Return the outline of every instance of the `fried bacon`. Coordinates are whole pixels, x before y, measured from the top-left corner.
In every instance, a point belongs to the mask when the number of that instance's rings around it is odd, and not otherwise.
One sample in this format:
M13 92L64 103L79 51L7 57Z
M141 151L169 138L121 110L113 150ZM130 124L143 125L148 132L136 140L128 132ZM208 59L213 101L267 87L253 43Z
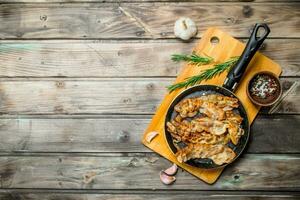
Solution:
M209 95L201 96L200 99L207 102L215 104L219 107L224 109L224 108L228 110L233 110L231 109L236 108L240 105L238 105L238 100L237 98L225 96L217 94L211 94Z
M222 146L224 147L223 151L213 155L211 157L207 157L213 160L215 164L219 165L223 165L222 164L231 162L236 156L235 152L230 148L226 146Z
M196 116L200 108L200 113L202 113L208 116L209 117L220 120L223 120L225 116L225 111L230 111L234 108L238 108L238 99L237 99L233 97L229 97L215 94L211 94L209 95L185 99L180 102L174 107L175 111L177 111L182 118L191 117L192 117Z
M241 128L240 128L238 124L231 122L229 122L228 125L228 132L231 140L234 145L237 145L239 141L239 140L244 133L244 130Z
M202 117L204 118L197 118L191 121L191 131L194 132L200 132L205 131L210 133L214 135L220 135L224 134L227 130L227 123L226 123L222 121L214 120L210 118L206 117Z
M206 95L204 96L185 99L178 103L174 108L180 115L180 116L184 118L189 117L194 117L197 113L200 108L202 108L206 115L206 113L207 113L209 117L216 116L216 117L220 117L219 119L223 118L224 116L223 112L219 111L221 110L226 111L234 109L232 108L236 108L239 106L237 98L214 94L209 94L211 95Z
M240 125L242 123L243 119L239 114L237 114L230 110L231 111L226 111L225 114L226 117L225 117L227 121L233 122Z
M220 144L216 145L208 144L190 144L184 148L180 149L176 154L177 160L181 163L185 162L191 159L200 158L209 158L213 160L217 165L221 165L225 163L228 163L234 159L236 155L234 151L225 145Z
M216 105L213 103L207 102L203 102L199 110L200 112L200 113L204 114L209 117L213 119L222 120L224 119L225 115L225 114L224 110L220 108Z
M185 99L180 102L174 107L175 111L177 111L182 118L190 117L194 117L197 113L199 109L202 104L202 100L199 98L187 98L189 99Z
M235 145L237 145L241 137L245 133L241 126L243 119L234 109L239 106L238 99L216 94L212 94L203 96L185 99L178 103L174 108L178 114L171 121L167 122L167 129L176 143L181 141L187 145L185 148L181 148L177 145L178 152L176 155L179 162L185 162L188 160L196 158L211 158L218 166L229 162L235 158L235 152L226 145L230 141Z
M227 144L230 139L231 138L227 135L223 135L217 136L219 135L213 135L207 132L203 132L199 133L191 133L188 138L184 138L184 142L188 143L199 144Z

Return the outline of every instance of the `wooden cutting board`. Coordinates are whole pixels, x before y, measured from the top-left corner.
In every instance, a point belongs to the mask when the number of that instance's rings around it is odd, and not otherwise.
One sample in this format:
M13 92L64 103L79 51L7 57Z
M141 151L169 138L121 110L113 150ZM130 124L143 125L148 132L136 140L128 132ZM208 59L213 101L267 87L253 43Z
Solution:
M221 174L224 168L212 170L202 169L179 163L167 144L164 134L164 126L167 110L173 99L179 94L182 89L166 95L145 132L142 139L142 143L146 146L172 162L175 163L183 169L204 181L210 184L214 183ZM213 57L216 62L223 62L234 56L240 56L246 45L226 33L216 28L209 28L205 33L202 38L193 50L198 54ZM269 71L279 76L281 72L281 67L276 63L267 57L257 52L248 66L245 74L235 93L243 104L247 112L249 123L251 124L259 111L260 107L253 104L248 98L246 92L246 87L247 83L254 74L260 71ZM181 82L186 78L200 73L203 69L213 67L209 65L197 67L186 63L181 73L177 77L176 82ZM208 81L200 83L203 84L210 84L221 85L226 77L226 71L224 73L217 77ZM156 131L160 134L152 140L150 144L146 142L145 137L150 131ZM219 43L211 42L218 38ZM177 54L182 52L173 52Z

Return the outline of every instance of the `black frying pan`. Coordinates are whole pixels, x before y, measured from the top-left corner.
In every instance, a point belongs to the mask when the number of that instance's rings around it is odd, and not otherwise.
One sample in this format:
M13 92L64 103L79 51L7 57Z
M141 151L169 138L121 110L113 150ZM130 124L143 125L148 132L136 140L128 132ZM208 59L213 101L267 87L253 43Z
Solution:
M236 97L238 100L238 97L233 93L242 77L249 63L256 52L259 48L270 32L270 30L267 24L256 24L245 48L237 63L229 72L222 86L210 85L198 85L187 89L182 92L174 99L169 108L166 115L165 122L165 136L168 144L170 148L174 154L178 151L173 142L173 139L171 135L167 130L167 122L172 120L177 114L174 108L181 100L197 96L201 96L207 94L221 94L225 96ZM239 107L233 111L239 113L243 120L241 126L244 130L244 135L240 139L238 144L236 145L230 142L227 144L237 155L233 161L240 156L246 145L248 141L250 132L250 128L248 120L247 114L241 102L239 100ZM204 159L194 159L187 161L187 164L201 168L205 168L210 169L216 168L223 167L229 164L217 165L210 159ZM258 36L258 32L261 28L265 29L263 35ZM184 143L177 144L182 147L184 146Z

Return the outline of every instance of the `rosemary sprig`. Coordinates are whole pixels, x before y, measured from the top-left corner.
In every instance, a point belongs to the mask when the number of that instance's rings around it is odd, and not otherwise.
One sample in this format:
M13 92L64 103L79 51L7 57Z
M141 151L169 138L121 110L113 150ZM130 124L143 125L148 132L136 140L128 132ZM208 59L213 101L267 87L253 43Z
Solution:
M210 57L206 57L198 55L194 53L190 55L178 54L173 54L171 58L174 62L178 62L183 61L190 62L188 63L194 64L198 66L208 64L212 62L213 60L214 59Z
M205 80L208 80L214 77L219 75L223 72L227 70L229 71L231 68L231 67L235 65L238 60L239 57L234 57L223 63L215 64L213 68L211 68L204 70L198 75L192 76L188 78L185 79L185 81L173 84L174 85L167 86L167 89L170 91L168 92L172 92L177 89L189 87L199 83Z

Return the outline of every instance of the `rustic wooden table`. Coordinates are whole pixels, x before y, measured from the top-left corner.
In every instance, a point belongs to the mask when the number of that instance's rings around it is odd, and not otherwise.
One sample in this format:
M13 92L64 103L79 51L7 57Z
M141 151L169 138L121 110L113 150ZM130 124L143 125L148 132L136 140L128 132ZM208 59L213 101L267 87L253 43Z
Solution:
M299 84L300 70L300 2L259 0L250 3L232 0L228 2L197 0L190 2L139 0L132 2L124 0L108 0L104 2L95 0L0 0L0 111L0 199L62 200L145 199L217 199L300 199L300 88ZM242 40L246 39L253 24L257 22L265 22L270 25L272 32L261 51L279 63L283 69L281 78L284 90L284 100L274 109L272 114L262 111L253 124L251 139L245 154L235 163L226 169L215 185L208 185L185 172L179 172L175 185L169 186L162 185L157 174L160 170L170 166L169 162L153 153L140 143L140 139L156 108L166 92L165 87L173 81L182 65L170 62L170 54L177 52L190 52L196 41L184 43L174 38L173 31L173 22L180 16L189 16L195 20L199 28L198 39L208 26L217 26Z

